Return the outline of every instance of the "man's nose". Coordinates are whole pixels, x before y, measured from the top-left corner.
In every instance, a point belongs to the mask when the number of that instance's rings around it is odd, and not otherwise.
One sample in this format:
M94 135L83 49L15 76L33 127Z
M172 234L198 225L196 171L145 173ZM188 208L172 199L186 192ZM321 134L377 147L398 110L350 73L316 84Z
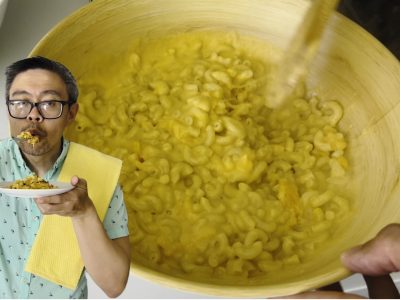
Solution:
M43 121L44 118L42 116L39 111L37 107L35 107L37 106L33 107L31 111L27 117L28 120L30 121L39 122Z

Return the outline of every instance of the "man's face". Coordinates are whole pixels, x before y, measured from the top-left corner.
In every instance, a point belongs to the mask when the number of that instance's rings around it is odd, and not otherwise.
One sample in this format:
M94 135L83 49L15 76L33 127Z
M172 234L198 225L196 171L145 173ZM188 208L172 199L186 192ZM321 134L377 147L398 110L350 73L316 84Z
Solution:
M15 137L23 131L29 131L33 135L39 136L39 142L33 146L25 141L19 141L20 150L26 154L37 156L43 155L52 151L60 150L61 140L64 130L75 118L79 106L75 104L70 107L67 105L64 106L62 115L56 119L44 119L40 114L36 106L25 119L16 119L9 116L11 136ZM9 100L28 100L34 103L51 100L59 100L68 101L68 96L66 86L58 74L42 69L31 69L17 75L11 85L9 93Z

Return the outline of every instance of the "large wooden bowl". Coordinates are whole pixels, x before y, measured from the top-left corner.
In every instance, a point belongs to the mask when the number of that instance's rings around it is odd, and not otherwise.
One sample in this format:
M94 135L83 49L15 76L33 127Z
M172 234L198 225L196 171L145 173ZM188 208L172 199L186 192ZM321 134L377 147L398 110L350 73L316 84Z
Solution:
M349 140L349 155L353 175L344 187L353 197L356 212L350 225L337 236L329 249L321 249L307 269L253 282L252 286L241 286L233 282L229 285L195 282L167 275L144 267L132 256L132 271L156 282L180 289L229 297L262 297L292 294L327 284L343 278L350 274L341 266L339 256L342 251L356 244L364 242L372 237L385 225L400 220L400 116L400 63L390 52L368 33L341 15L334 14L323 40L321 49L312 67L308 85L326 99L338 99L346 110L341 125ZM61 61L69 67L78 78L89 76L79 66L84 61L90 61L94 53L98 56L104 56L104 62L123 53L131 37L164 35L172 33L210 28L221 30L232 30L268 41L279 48L285 47L309 4L307 0L201 0L191 1L185 0L141 1L121 0L96 0L70 16L51 30L34 48L30 55L40 55Z

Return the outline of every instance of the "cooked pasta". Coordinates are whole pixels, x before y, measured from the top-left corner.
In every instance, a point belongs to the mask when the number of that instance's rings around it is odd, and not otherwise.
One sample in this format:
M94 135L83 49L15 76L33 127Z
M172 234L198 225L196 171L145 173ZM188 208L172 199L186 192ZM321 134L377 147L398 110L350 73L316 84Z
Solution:
M80 81L83 96L81 105L84 116L78 120L79 128L73 127L68 133L70 138L119 157L125 161L121 178L128 208L132 247L132 258L167 273L206 278L223 278L228 275L239 278L253 278L306 262L312 258L313 252L343 225L351 209L351 202L333 186L334 179L345 177L349 168L345 153L347 145L346 138L337 126L344 112L338 101L322 101L314 96L310 98L300 89L288 106L275 110L266 107L263 92L272 64L268 57L261 54L267 47L252 40L234 35L207 32L209 33L189 33L152 40L139 40L125 57L118 57L121 73L113 75L116 81L104 80L94 71ZM93 104L101 100L101 108ZM101 138L104 132L109 132L106 138Z
M17 135L17 138L26 140L27 142L33 146L39 142L39 137L35 135L36 136L32 135L29 131L24 131Z
M34 174L23 179L17 180L10 185L9 188L14 189L50 189L57 188L52 184L51 184L42 178Z

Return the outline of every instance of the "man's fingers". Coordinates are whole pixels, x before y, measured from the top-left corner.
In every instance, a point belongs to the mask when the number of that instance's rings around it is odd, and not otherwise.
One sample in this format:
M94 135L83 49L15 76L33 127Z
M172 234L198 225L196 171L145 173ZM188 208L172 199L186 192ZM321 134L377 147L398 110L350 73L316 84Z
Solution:
M87 190L87 183L85 179L81 178L80 178L77 176L73 176L71 179L71 184L76 187L79 188L86 190Z
M368 243L360 246L357 246L343 253L341 256L342 263L350 270L354 272L360 272L360 270L364 268L363 265L367 263L368 263L368 259L367 262L364 261L365 255L368 255L369 250L364 248L368 248Z
M398 271L400 270L400 260L398 256L400 248L399 240L400 236L400 225L396 224L392 224L387 226L379 232L375 238L364 244L351 249L342 254L341 258L344 265L351 271L371 275L382 275Z
M47 204L42 204L38 205L38 207L42 214L45 215L59 213L63 211L64 211L64 205L62 204L49 204L45 203Z
M70 203L65 201L62 197L61 197L57 195L53 196L36 198L35 201L38 207L42 214L48 215L49 214L58 214L63 215L66 210L70 207Z
M39 205L40 204L59 204L63 202L61 198L56 195L56 196L43 197L35 198L35 202Z

